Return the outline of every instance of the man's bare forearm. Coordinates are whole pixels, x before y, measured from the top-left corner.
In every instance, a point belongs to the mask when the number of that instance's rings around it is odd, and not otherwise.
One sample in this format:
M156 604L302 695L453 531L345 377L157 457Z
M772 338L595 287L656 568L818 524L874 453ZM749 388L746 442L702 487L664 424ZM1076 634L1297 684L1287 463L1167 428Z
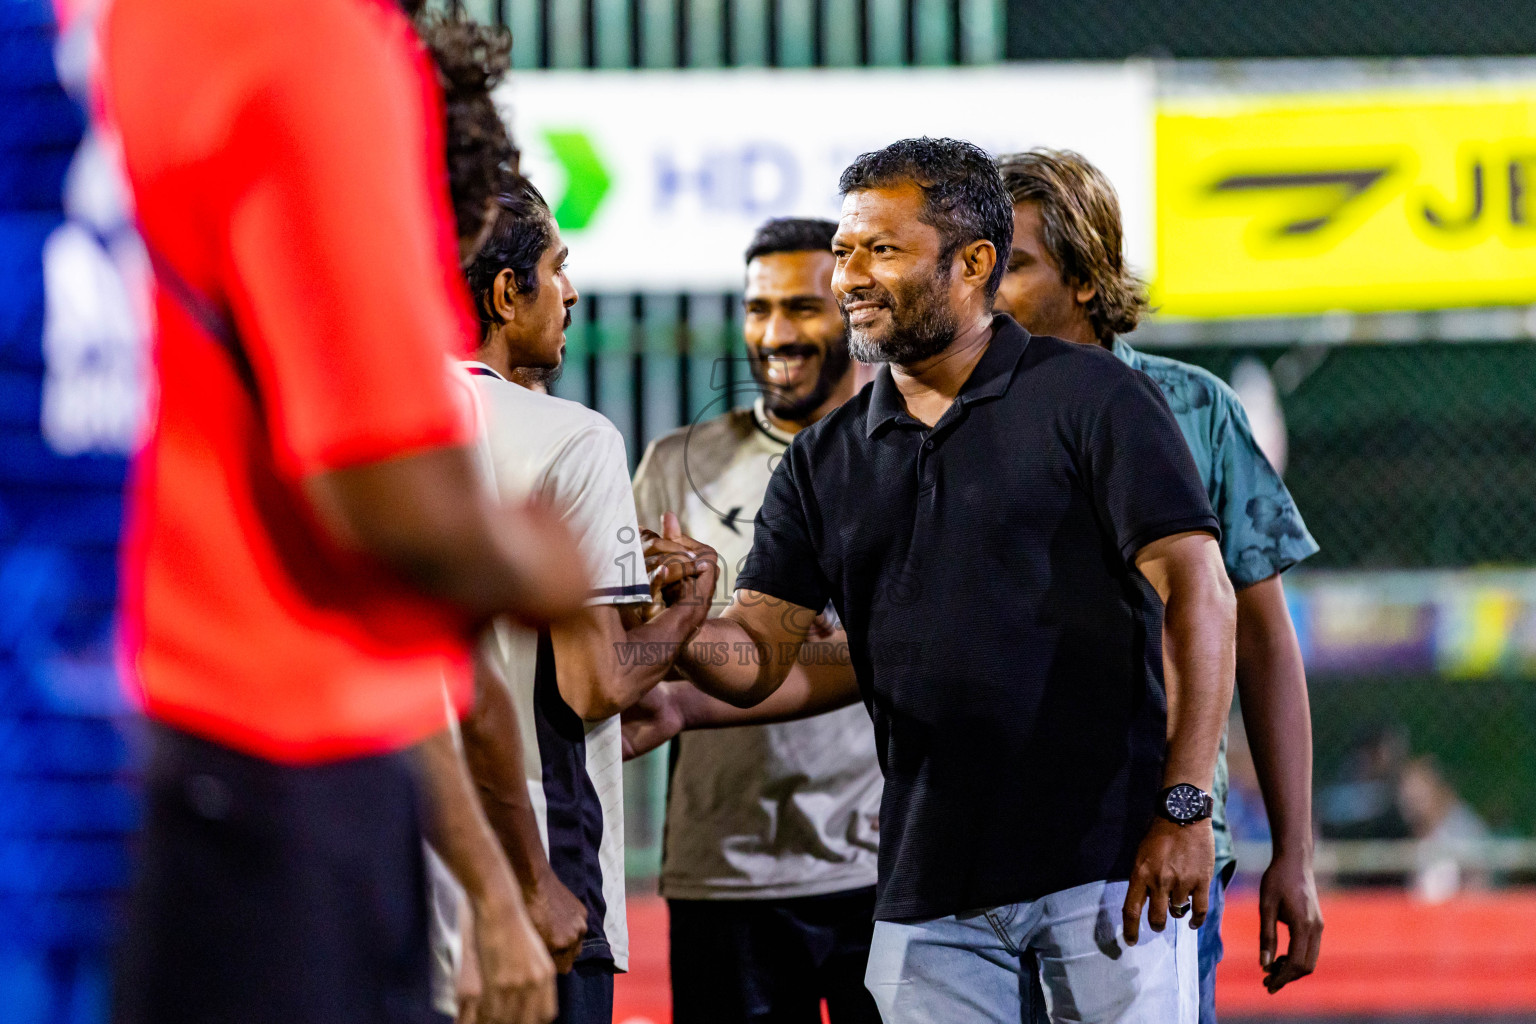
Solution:
M841 708L858 701L860 691L850 663L846 637L839 631L824 638L806 641L800 648L800 659L777 690L756 706L742 708L706 694L685 678L669 677L650 692L639 704L624 716L623 732L625 760L644 755L687 729L709 729L780 722L804 718Z
M684 644L708 614L708 601L686 600L668 607L643 624L614 606L586 609L583 613L555 625L551 632L559 673L559 686L568 704L586 721L600 721L625 711L666 677Z
M669 690L668 698L676 701L686 729L710 729L798 720L846 707L859 701L860 693L849 659L846 639L840 637L832 640L806 641L801 650L799 660L776 691L760 703L748 708L737 707L706 694L687 682L663 683Z
M467 617L480 622L502 612L539 624L578 610L589 586L583 571L570 568L582 564L570 534L550 511L533 505L517 508L500 506L485 493L467 448L443 447L315 475L306 480L306 492L322 526L338 546L373 557L415 590L459 608Z
M733 615L737 608L734 604L723 616L705 621L680 652L675 666L704 692L738 708L749 708L762 702L779 688L798 658L801 637L773 642Z
M497 670L489 663L483 651L477 650L475 661L476 699L474 708L461 724L466 759L485 816L508 859L519 884L526 889L537 885L551 872L527 789L519 724L511 697Z
M1231 706L1234 666L1235 600L1224 573L1217 580L1204 572L1189 573L1172 588L1165 605L1164 632L1164 659L1168 706L1167 748L1164 774L1165 784L1190 783L1208 792L1212 787L1219 744Z
M477 650L476 667L477 699L473 711L462 723L466 757L479 791L480 804L511 865L532 923L561 971L569 970L579 952L587 921L586 909L560 881L547 859L526 783L518 716L498 668L483 645Z
M1236 677L1245 728L1271 826L1276 853L1295 853L1310 859L1312 848L1312 740L1309 703L1303 661L1278 575L1239 591L1236 636Z
M488 905L505 906L509 901L519 909L523 906L508 863L504 857L472 787L466 765L455 744L451 733L446 729L417 744L412 753L430 806L425 829L426 837L481 912Z

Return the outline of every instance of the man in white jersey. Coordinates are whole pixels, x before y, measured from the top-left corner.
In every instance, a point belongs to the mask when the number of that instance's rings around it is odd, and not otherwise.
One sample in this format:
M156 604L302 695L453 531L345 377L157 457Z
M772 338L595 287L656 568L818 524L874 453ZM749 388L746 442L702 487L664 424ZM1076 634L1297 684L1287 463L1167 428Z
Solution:
M863 981L872 934L882 780L868 715L857 705L799 721L685 733L678 737L668 805L661 887L669 903L673 1011L675 1024L731 1024L764 1021L813 1024L822 1020L820 1005L825 998L832 1024L879 1020ZM854 378L841 315L831 290L833 221L778 218L761 226L747 251L744 333L751 369L763 393L753 404L662 437L649 447L634 480L636 504L643 524L659 530L664 512L676 513L683 532L718 550L727 595L752 544L754 520L770 478L793 436L853 396Z
M509 502L539 495L551 504L575 537L595 586L585 611L540 633L503 619L488 640L488 659L504 678L517 709L528 790L538 834L555 875L586 908L586 935L572 970L558 977L559 1021L575 1024L611 1024L613 973L627 969L628 943L624 907L620 714L663 678L679 646L702 623L717 578L713 561L688 566L682 586L699 586L699 599L680 599L643 624L639 618L651 598L622 437L607 419L581 405L532 391L508 379L519 369L557 370L563 354L565 329L578 296L564 273L566 251L544 199L527 181L513 177L496 198L495 222L466 271L482 330L476 360L464 365L472 377L482 426L479 447L483 471L498 494Z

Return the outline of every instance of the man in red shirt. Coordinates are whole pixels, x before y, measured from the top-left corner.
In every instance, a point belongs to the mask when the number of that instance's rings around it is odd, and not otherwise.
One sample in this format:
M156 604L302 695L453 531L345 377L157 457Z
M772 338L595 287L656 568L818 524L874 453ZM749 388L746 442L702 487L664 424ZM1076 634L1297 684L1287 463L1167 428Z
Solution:
M461 709L470 694L469 637L496 613L541 622L577 609L587 591L570 538L546 511L503 509L481 492L467 448L473 429L447 367L473 340L447 209L438 94L405 18L383 0L115 0L102 30L103 93L157 271L159 405L148 446L136 469L125 561L124 632L131 668L154 726L145 837L118 994L119 1020L413 1021L430 1019L418 791L401 751L442 731L444 689ZM522 914L502 863L481 880L470 863L460 877L503 894L499 908ZM547 1020L545 985L532 999L503 1007L502 1020Z

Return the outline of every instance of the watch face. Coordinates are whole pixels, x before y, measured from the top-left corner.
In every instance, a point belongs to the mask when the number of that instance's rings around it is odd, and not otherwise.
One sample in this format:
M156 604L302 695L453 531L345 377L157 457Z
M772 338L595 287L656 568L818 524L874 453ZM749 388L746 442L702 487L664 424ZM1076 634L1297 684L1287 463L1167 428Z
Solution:
M1171 788L1167 794L1165 804L1169 817L1178 822L1189 822L1198 819L1204 811L1204 795L1198 788L1188 784L1180 784Z

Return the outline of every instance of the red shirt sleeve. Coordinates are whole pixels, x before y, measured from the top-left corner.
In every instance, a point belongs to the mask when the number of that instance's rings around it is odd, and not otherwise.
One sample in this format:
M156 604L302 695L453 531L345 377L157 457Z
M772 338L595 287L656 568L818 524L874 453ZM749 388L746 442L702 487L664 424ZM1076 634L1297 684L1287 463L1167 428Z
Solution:
M423 56L402 17L382 3L313 5L310 16L274 46L231 126L236 144L219 158L229 182L227 294L263 392L272 443L279 462L300 476L469 440L472 428L449 385L447 358L464 352L472 332L466 296L454 265L439 102Z

